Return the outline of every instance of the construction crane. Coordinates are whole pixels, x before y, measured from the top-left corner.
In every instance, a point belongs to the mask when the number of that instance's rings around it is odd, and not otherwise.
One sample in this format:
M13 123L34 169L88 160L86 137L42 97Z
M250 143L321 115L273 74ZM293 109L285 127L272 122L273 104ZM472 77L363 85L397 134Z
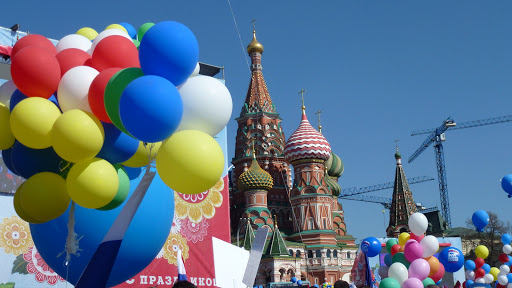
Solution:
M377 203L382 205L386 209L390 209L392 204L392 199L390 198L380 197L374 196L359 195L355 196L348 196L342 199L349 200L360 201L364 202ZM425 213L436 211L439 211L439 208L437 207L424 208L421 204L417 203L418 212Z
M408 160L408 164L416 159L421 153L433 143L435 152L440 194L441 210L442 215L451 228L451 221L446 173L444 155L444 149L442 143L445 139L445 133L448 129L452 130L497 124L512 121L512 115L505 116L472 121L457 123L450 117L443 121L442 125L433 129L427 129L415 131L411 133L411 136L426 134L430 134L423 142L419 148L412 154Z
M381 184L363 187L355 187L343 189L338 197L339 198L345 198L349 199L346 197L367 193L392 188L394 187L394 182L389 182L387 183ZM436 179L426 176L421 176L419 177L414 177L409 179L408 183L410 184L414 184L428 181L432 181Z

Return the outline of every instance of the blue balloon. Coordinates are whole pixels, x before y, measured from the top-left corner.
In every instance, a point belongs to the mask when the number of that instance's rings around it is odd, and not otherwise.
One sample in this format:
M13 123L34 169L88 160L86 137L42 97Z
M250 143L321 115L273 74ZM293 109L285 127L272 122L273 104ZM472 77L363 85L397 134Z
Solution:
M296 283L297 282L297 278L296 277L292 277L291 280L292 283Z
M17 89L13 94L11 97L9 104L9 107L10 111L13 111L14 107L20 102L28 97L22 93L22 92Z
M512 273L508 273L507 275L508 283L512 283Z
M144 35L139 47L139 57L141 68L145 75L157 75L165 78L170 81L176 86L184 83L194 70L197 64L199 55L199 48L197 40L192 31L184 25L180 23L172 21L167 21L154 24Z
M314 284L313 287L319 288L318 284Z
M509 245L512 241L512 236L509 234L503 234L501 238L502 243L505 245Z
M129 36L133 39L136 39L137 35L137 31L136 30L131 24L122 22L124 23L119 23L119 25L123 26L127 31Z
M390 254L386 254L385 258L384 256L384 261L386 265L386 266L390 267L393 264L392 259L392 255Z
M62 113L62 111L59 104L57 99L56 94L53 94L48 100L55 104L59 109Z
M511 255L507 255L508 257L508 262L506 263L508 266L512 266L512 256Z
M474 261L472 260L466 260L465 264L464 265L465 269L468 270L474 270L476 267L476 265Z
M474 284L474 281L472 280L466 280L466 287L468 287L473 284Z
M166 186L157 174L150 186L140 206L131 223L123 240L106 287L111 287L119 284L132 277L141 271L152 262L165 243L171 229L174 212L174 194L171 189ZM79 237L84 236L79 240L80 256L72 255L68 266L70 270L67 279L74 286L103 238L127 201L119 207L108 211L83 208L77 205L75 212L75 231ZM62 277L66 279L67 267L63 265L65 256L57 257L64 249L68 232L67 225L69 214L69 209L65 214L54 220L41 224L31 224L30 228L35 245L45 262L57 273ZM130 182L130 197L142 178L142 177Z
M302 280L298 280L297 283L297 285L301 286L302 284Z
M512 198L512 174L507 174L509 175L506 175L502 178L501 183L502 188L505 192L509 194L508 197L511 198Z
M128 176L130 180L134 180L134 179L138 178L142 171L142 167L136 168L129 167L125 166L123 166L124 169Z
M485 272L486 274L490 274L489 273L491 269L490 265L486 263L481 267Z
M64 168L67 164L57 154L52 147L44 149L34 149L24 146L20 142L16 142L12 147L11 158L11 162L13 167L19 176L27 179L36 174L42 172L50 172L58 174L61 172L61 167Z
M120 117L124 126L129 133L141 141L153 143L161 141L169 137L176 130L180 123L183 112L183 103L180 94L174 85L170 82L162 77L152 75L148 75L137 78L127 85L121 97L119 107Z
M483 228L484 228L488 225L489 221L489 216L487 212L483 210L478 210L474 212L472 216L472 221L478 232L483 232Z
M104 159L113 164L121 163L126 161L132 157L136 152L140 142L132 137L121 131L113 124L109 123L102 123L105 133L105 139L102 148L96 157Z
M9 148L5 150L2 150L2 158L5 165L11 173L16 175L19 176L20 176L14 168L13 164L12 163L12 147ZM17 140L15 143L16 144Z
M361 251L362 251L369 257L373 257L379 254L381 250L381 244L380 242L377 238L373 237L368 237L361 242Z
M441 284L442 280L439 280L439 281L435 283L435 284L439 286Z
M440 252L438 258L439 262L444 265L446 273L447 272L453 273L459 270L463 267L465 262L463 253L458 249L453 247L447 247Z

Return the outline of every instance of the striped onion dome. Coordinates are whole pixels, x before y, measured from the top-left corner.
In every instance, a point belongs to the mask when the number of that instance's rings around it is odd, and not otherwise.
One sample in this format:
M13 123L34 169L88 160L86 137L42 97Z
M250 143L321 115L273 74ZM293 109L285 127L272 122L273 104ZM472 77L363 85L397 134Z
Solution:
M273 186L273 179L270 174L261 168L258 163L256 159L253 157L252 163L249 169L241 174L238 179L238 188L242 191L252 189L261 189L269 191Z
M338 196L340 195L341 189L340 185L334 180L329 177L325 177L325 181L328 187L331 191L332 195L337 197Z
M302 119L298 128L289 138L285 146L285 159L290 163L303 159L316 159L325 161L329 159L331 153L331 149L329 144L322 134L320 133L312 127L307 119L304 108L302 114Z
M326 161L326 167L328 171L327 171L329 176L333 177L338 178L343 174L344 170L344 166L342 160L335 153L331 153L331 154L330 158Z

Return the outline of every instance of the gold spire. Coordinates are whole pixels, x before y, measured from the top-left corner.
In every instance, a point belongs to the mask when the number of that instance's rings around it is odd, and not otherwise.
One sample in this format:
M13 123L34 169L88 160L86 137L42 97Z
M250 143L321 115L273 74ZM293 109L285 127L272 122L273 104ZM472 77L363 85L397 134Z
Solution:
M302 89L299 92L300 95L301 93L302 103L302 113L304 116L305 112L305 107L306 109L304 102L304 92L306 92L306 90Z
M318 116L318 128L320 133L322 133L322 129L321 122L320 114L324 112L320 110L318 110L315 114L319 115Z
M253 38L252 40L247 47L247 51L249 55L255 52L262 54L264 49L263 50L263 45L259 42L257 41L256 36L255 26L254 22L257 21L254 19L251 21L253 25Z
M277 222L277 218L276 215L273 215L274 221L274 228L277 228L278 226ZM275 229L274 230L275 232Z
M255 143L256 137L252 137L252 149L253 159L256 159L255 150Z

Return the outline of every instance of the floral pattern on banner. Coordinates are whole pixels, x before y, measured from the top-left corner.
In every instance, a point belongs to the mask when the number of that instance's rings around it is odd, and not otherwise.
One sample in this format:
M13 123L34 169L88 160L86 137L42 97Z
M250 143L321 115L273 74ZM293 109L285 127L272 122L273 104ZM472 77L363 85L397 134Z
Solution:
M189 220L189 218L186 218L182 220L181 225L181 234L189 241L190 241L195 244L199 241L203 241L204 238L207 234L208 223L206 219L198 223Z
M11 253L17 256L26 253L30 247L34 246L32 238L29 232L29 228L28 223L24 221L16 215L11 216L13 217L3 219L3 223L0 223L0 247L4 248L5 253Z
M224 188L224 182L222 177L212 188L204 192L197 194L183 194L175 191L175 213L179 219L183 219L187 218L191 221L197 223L201 222L204 218L211 219L215 214L215 208L222 206L223 198L221 192Z
M172 224L171 228L170 233L179 233L181 230L181 220L178 218L176 213L174 213L173 223Z
M168 260L168 263L172 265L177 265L177 256L178 250L181 250L184 263L189 257L189 247L185 238L181 234L177 233L171 233L169 235L163 248L162 247L163 253L163 257Z
M35 274L35 278L37 282L42 283L46 282L50 285L54 285L60 281L65 283L65 280L56 273L46 264L37 250L36 247L31 247L27 252L23 254L24 260L28 262L27 271L32 274Z

